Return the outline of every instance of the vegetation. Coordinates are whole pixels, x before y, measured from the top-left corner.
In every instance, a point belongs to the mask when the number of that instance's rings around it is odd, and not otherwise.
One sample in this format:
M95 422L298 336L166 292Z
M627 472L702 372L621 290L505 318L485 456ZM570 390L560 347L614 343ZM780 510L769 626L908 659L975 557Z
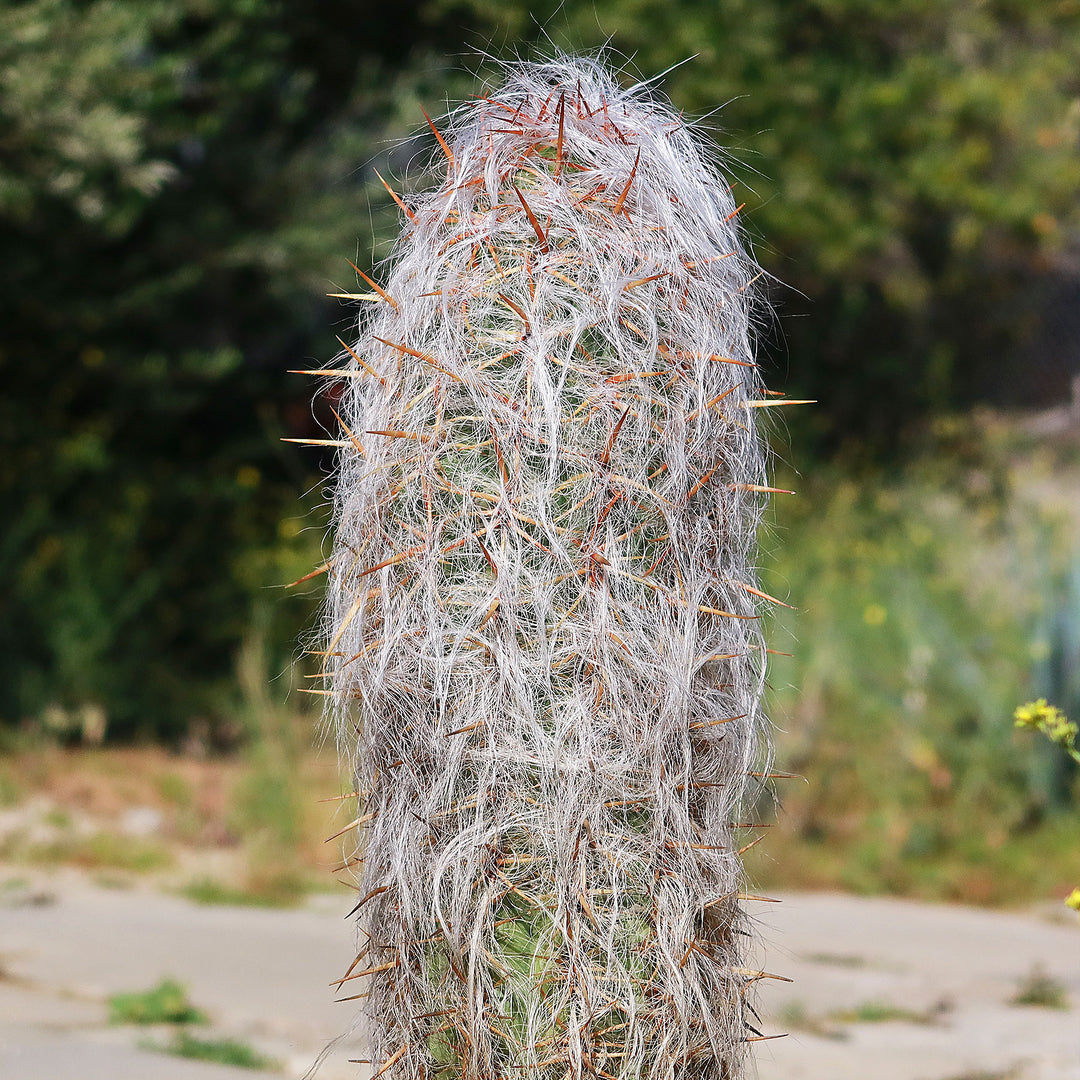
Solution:
M1007 720L1019 692L1033 683L1054 645L1051 631L1062 577L1074 560L1080 473L1071 447L1047 448L991 416L976 420L940 422L928 436L924 455L909 461L902 474L884 468L855 477L835 469L777 482L799 494L774 506L775 557L766 565L765 589L800 608L776 612L769 641L781 652L770 664L771 715L780 728L777 752L786 770L807 778L780 785L785 811L766 850L754 858L754 873L764 885L799 878L809 884L991 903L1037 896L1036 879L1048 894L1062 892L1080 868L1065 791L1075 790L1076 777L1045 768L1041 747L1011 730Z
M1002 1070L977 1070L969 1071L946 1078L946 1080L1014 1080L1022 1074L1023 1065L1019 1065Z
M1080 183L1080 114L1075 105L1080 47L1080 13L1073 2L991 4L976 11L958 0L779 0L661 4L607 0L578 4L439 0L438 10L466 11L480 19L481 34L505 25L518 42L552 39L575 46L607 38L647 76L694 56L664 78L666 90L693 115L723 107L715 121L731 154L750 226L765 239L761 255L765 267L799 292L781 290L782 340L793 391L822 399L822 409L797 421L800 462L812 432L830 446L888 446L907 420L965 397L990 393L1006 379L1029 383L1013 393L1038 393L1020 367L1008 368L1009 347L1024 330L1032 295L1025 287L1069 245L1080 213L1073 194Z
M183 1025L208 1023L208 1017L190 1002L185 987L174 980L165 978L155 987L145 991L114 994L109 999L109 1017L112 1024L158 1025L167 1024L178 1026L169 1042L164 1044L148 1041L142 1045L146 1048L181 1057L253 1069L269 1069L278 1067L276 1063L243 1042L228 1038L202 1038L192 1035Z
M218 902L242 902L288 906L298 903L309 889L309 876L301 858L301 845L305 809L301 804L300 741L310 739L310 729L305 726L298 730L293 713L271 697L265 640L257 631L244 642L237 665L238 684L243 697L243 721L248 768L232 793L229 831L241 839L247 851L247 871L239 885L231 884L218 889ZM197 898L209 903L211 889L205 880L197 890Z
M1014 715L1016 727L1036 730L1042 733L1055 745L1059 746L1073 761L1080 763L1080 751L1075 744L1078 728L1076 724L1069 721L1063 712L1055 706L1049 705L1044 697L1017 708Z
M0 572L8 583L0 607L0 725L36 722L49 708L71 739L102 726L86 719L104 716L110 736L154 735L177 743L193 727L229 744L234 654L251 626L256 599L309 570L319 545L297 495L312 483L312 462L278 440L312 427L303 381L285 372L326 351L333 311L324 296L341 279L357 243L370 248L373 222L363 208L370 172L357 170L428 76L394 70L425 38L403 7L367 14L356 42L339 32L356 14L349 4L320 5L317 14L285 2L118 0L5 2L0 4L0 238L5 254L5 287L0 298L0 366L6 389L0 409L0 497L18 510L0 542ZM268 633L276 670L285 665L312 610L303 598L276 603ZM443 64L422 68L435 78Z
M274 1060L260 1053L248 1044L239 1040L227 1038L213 1039L199 1038L186 1031L178 1031L169 1043L151 1047L174 1056L243 1068L266 1070L279 1068Z
M1076 748L1077 725L1069 720L1059 708L1049 705L1044 697L1017 708L1014 715L1016 727L1037 730L1046 736L1050 743L1062 749L1072 762L1080 763L1080 750ZM1080 913L1080 887L1074 887L1065 900L1066 906Z
M778 1020L782 1029L788 1033L796 1031L825 1039L844 1041L849 1037L843 1029L830 1022L827 1017L811 1013L802 1000L793 1000L785 1005L778 1014Z
M108 999L110 1022L117 1024L201 1024L207 1022L207 1017L189 1001L185 987L171 979L164 979L155 987L146 991L115 994Z
M900 470L881 469L857 482L843 468L820 468L813 475L778 477L778 486L797 489L795 497L776 497L766 539L765 590L798 606L797 613L778 608L768 637L773 647L792 656L772 656L768 712L778 726L777 767L805 778L778 781L784 808L766 841L747 853L756 886L832 888L986 904L1020 904L1068 893L1080 880L1080 851L1075 842L1076 775L1047 767L1070 760L1046 740L1010 726L1015 703L1050 689L1036 679L1054 650L1051 615L1065 592L1059 583L1072 558L1080 476L1075 450L1030 439L1013 424L985 416L974 422L940 423L924 454ZM74 859L91 868L125 864L149 850L153 873L209 902L297 901L295 870L306 889L334 887L325 870L339 860L326 838L357 816L348 802L319 803L341 783L332 745L312 746L313 718L299 694L283 709L281 682L273 682L269 705L253 697L244 708L245 754L206 758L118 746L75 752L27 739L0 761L0 776L14 808L41 804L63 808L77 825L87 816L114 838L91 850L78 829L38 826L7 814L0 855L15 862ZM116 807L154 806L164 819L161 834L140 842L117 834ZM226 865L198 853L222 845L230 852ZM884 621L873 627L864 617L871 604L884 610ZM246 664L266 665L265 653L252 643ZM280 791L274 799L246 801L262 791ZM170 872L160 854L174 855Z
M4 0L0 11L0 238L5 254L0 361L6 392L0 406L0 498L16 512L0 540L0 728L40 724L47 710L66 738L155 736L179 743L194 726L225 746L236 736L232 665L259 599L276 598L266 637L273 671L284 667L313 612L309 594L267 593L319 564L318 454L276 440L319 434L304 381L286 370L318 364L337 348L327 328L352 320L323 295L353 287L347 257L366 265L386 253L398 212L373 172L398 176L434 144L421 115L474 91L472 46L529 51L544 34L578 48L610 42L649 76L694 56L664 78L665 89L690 116L724 105L718 123L750 230L767 238L759 257L784 288L772 351L791 391L823 399L812 415L794 419L800 464L809 464L810 447L894 450L896 430L1005 384L1023 394L1040 390L1027 368L1005 379L999 368L1038 325L1038 305L1077 226L1080 18L1073 0L1036 4L857 0L529 3L519 0L414 0L365 12L362 34L341 33L356 17L353 5L227 0ZM323 400L316 419L333 420Z
M1068 997L1064 986L1057 980L1048 975L1042 970L1036 967L1018 986L1016 994L1011 998L1009 1003L1016 1006L1036 1007L1058 1009L1069 1009Z
M830 1019L840 1023L880 1023L896 1021L924 1025L936 1023L938 1019L936 1011L921 1012L878 1001L868 1001L860 1004L851 1009L838 1011L830 1015Z
M45 739L26 740L2 762L19 781L18 795L0 823L0 862L37 867L71 865L85 869L98 881L131 887L140 876L203 903L293 907L312 892L338 888L327 873L337 856L324 841L332 831L335 805L320 801L340 783L333 749L311 746L312 716L276 707L267 715L249 703L244 710L249 724L244 752L226 755L176 754L155 746L81 749L60 747ZM154 822L152 835L132 835L128 823L137 816Z
M254 883L246 887L236 887L211 877L198 877L179 888L179 894L199 904L250 907L293 907L300 903L309 889L309 882L300 876L290 877L265 875L260 873Z
M17 844L9 854L16 859L40 865L55 865L62 862L92 870L119 870L134 873L145 873L166 868L172 864L172 854L163 844L153 841L135 839L107 831L101 831L85 838L71 837L38 844L31 843L24 848Z
M367 11L359 31L355 4L266 0L0 0L0 235L6 276L0 295L0 498L7 512L0 542L0 792L3 860L155 875L204 903L297 903L332 861L322 841L355 815L315 804L340 778L309 746L314 714L284 673L314 620L318 581L283 590L323 562L326 513L319 479L330 452L278 440L324 436L337 402L287 370L323 366L355 319L332 294L363 290L346 258L367 269L388 254L400 213L373 170L407 193L426 184L423 161L438 149L423 118L498 76L478 54L605 42L646 77L679 63L660 83L690 118L724 108L698 125L724 148L742 223L755 236L780 316L759 328L768 381L821 400L775 435L783 487L799 491L769 519L763 589L799 608L775 612L770 670L769 713L779 726L778 767L806 778L781 781L785 815L748 857L755 884L839 888L996 905L1066 894L1080 879L1075 823L1078 772L1059 748L1008 730L1014 703L1043 695L1074 716L1079 705L1051 675L1070 666L1055 627L1077 571L1077 454L1067 440L1041 445L985 414L958 420L975 402L1044 403L1065 392L1039 329L1080 227L1080 12L1074 0L969 4L956 0L589 0L412 0ZM167 821L161 836L135 841L116 830L117 806L159 806ZM42 795L70 817L24 824L22 809ZM102 827L94 837L77 830L86 815Z

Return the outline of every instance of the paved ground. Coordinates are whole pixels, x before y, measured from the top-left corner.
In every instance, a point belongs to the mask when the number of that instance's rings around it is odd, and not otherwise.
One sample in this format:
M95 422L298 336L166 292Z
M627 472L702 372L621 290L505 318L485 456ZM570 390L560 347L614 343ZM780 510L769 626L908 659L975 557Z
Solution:
M335 1005L328 984L352 957L347 897L322 897L306 910L289 912L201 906L150 891L115 891L94 886L73 875L10 883L25 874L0 870L0 953L0 1080L212 1080L302 1077L325 1047L350 1025L352 1005ZM797 895L775 905L759 905L766 969L795 979L791 984L762 980L762 1030L792 1032L784 1039L756 1044L759 1080L1080 1080L1080 926L1053 913L1015 914L828 895ZM279 1073L251 1072L187 1061L140 1048L149 1039L164 1042L168 1033L108 1026L105 1004L109 994L152 987L166 975L187 984L192 1001L211 1015L213 1035L240 1038L282 1063ZM1071 1007L1064 1010L1010 1005L1019 984L1037 968L1063 986ZM347 1062L364 1054L348 1039L330 1050L318 1073L319 1080L357 1079L361 1068ZM908 1019L852 1023L837 1015L870 1004L910 1012Z
M785 1039L756 1044L760 1080L1013 1080L1080 1080L1080 926L1069 912L1050 906L1030 915L900 901L821 894L790 896L781 904L759 906L766 970L793 978L790 984L763 979L760 999L765 1031L790 1031ZM1064 989L1067 1009L1011 1005L1019 987L1040 971ZM833 1017L874 1004L912 1013L911 1019L849 1024Z
M27 889L6 889L0 919L0 1080L51 1080L71 1076L84 1080L211 1080L305 1075L323 1049L350 1026L353 1005L335 1005L330 980L342 973L351 958L352 930L342 917L349 908L347 895L320 898L307 910L291 911L205 906L150 891L116 891L93 886L71 875L49 881L33 880ZM282 1063L282 1072L274 1074L210 1066L139 1049L139 1043L168 1041L168 1032L107 1025L106 1001L113 993L151 988L168 975L187 985L192 1002L212 1017L210 1036L240 1039ZM319 1073L320 1080L356 1079L358 1067L347 1062L362 1055L358 1046L347 1042L332 1049Z

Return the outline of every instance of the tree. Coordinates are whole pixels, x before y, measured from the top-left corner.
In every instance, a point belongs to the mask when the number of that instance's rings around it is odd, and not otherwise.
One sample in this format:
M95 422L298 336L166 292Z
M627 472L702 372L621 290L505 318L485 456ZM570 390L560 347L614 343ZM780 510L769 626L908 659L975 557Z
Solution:
M407 4L367 21L367 45L359 51L337 32L351 5L321 4L318 14L286 3L34 0L0 5L0 226L5 282L0 298L3 454L0 458L0 498L14 512L1 541L0 723L20 722L50 704L76 721L87 706L107 712L112 733L156 732L176 737L192 715L221 716L235 652L258 599L308 566L318 535L301 533L296 495L311 483L316 463L278 442L281 435L311 433L304 381L285 372L329 351L333 282L352 285L345 259L372 241L374 223L362 213L370 170L357 167L373 154L380 130L398 128L397 106L442 69L429 63L425 77L393 72L416 45ZM287 658L310 608L285 610L276 627L277 656Z
M807 420L821 435L821 449L851 443L891 449L896 432L933 409L952 407L986 396L1005 375L1004 361L1031 328L1024 287L1061 262L1080 229L1080 12L1072 2L1036 4L1010 0L973 6L956 0L753 0L688 0L663 4L650 0L599 0L584 4L433 0L432 10L471 19L481 37L503 27L514 48L550 37L577 47L608 41L648 77L679 63L662 81L668 94L692 116L723 109L711 120L736 172L738 197L751 232L766 238L758 258L785 287L774 291L782 312L772 349L782 367L790 366L792 389L811 388L822 403Z

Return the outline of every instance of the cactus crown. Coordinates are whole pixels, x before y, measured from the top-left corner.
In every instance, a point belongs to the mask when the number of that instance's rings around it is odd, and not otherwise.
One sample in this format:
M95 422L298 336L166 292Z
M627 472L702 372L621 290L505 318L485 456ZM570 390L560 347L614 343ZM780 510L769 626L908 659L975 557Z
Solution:
M752 553L765 482L762 446L753 423L760 385L750 343L750 286L758 271L739 241L731 194L683 121L641 87L624 91L597 59L513 65L501 90L454 111L440 140L447 176L438 189L400 202L407 217L384 284L375 287L343 369L342 440L325 648L330 707L357 774L359 842L349 861L358 868L362 949L348 977L362 976L373 1060L396 1076L416 1078L733 1076L747 1038L745 995L756 977L742 961L741 807L757 754L764 657Z

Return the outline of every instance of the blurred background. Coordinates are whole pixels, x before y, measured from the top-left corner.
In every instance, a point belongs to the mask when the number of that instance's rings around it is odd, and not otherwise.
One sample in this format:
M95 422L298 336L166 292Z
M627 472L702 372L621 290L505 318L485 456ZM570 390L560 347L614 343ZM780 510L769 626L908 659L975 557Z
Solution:
M43 867L73 866L109 886L152 880L206 903L293 904L334 885L325 837L349 819L321 799L347 790L303 683L322 579L286 588L324 560L328 453L280 440L320 436L330 409L295 370L325 364L355 320L341 293L388 254L400 220L374 169L406 191L423 186L433 141L425 121L498 77L490 58L607 45L630 81L667 70L658 85L723 150L750 242L770 278L775 315L759 328L769 385L819 402L772 431L778 495L763 533L763 587L793 603L773 620L771 692L780 769L806 778L779 782L786 813L750 858L761 887L823 887L997 906L1061 897L1080 880L1076 770L1052 746L1012 727L1014 706L1041 694L1080 717L1080 4L1075 0L588 0L401 0L392 4L261 0L0 0L0 507L0 855L8 883Z

